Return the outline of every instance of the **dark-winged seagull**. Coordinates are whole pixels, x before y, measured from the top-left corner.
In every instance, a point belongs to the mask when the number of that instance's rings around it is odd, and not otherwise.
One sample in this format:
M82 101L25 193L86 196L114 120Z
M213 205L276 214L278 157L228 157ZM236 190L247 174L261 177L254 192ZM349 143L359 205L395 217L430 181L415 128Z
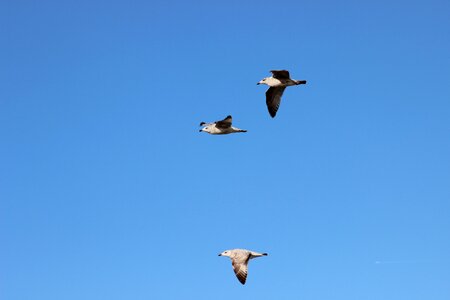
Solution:
M280 105L282 95L286 87L294 85L306 84L306 80L295 80L291 79L288 70L271 70L270 72L273 74L272 77L266 77L256 84L265 84L271 87L266 91L266 103L270 114L272 118L274 118Z
M211 123L207 123L203 122L200 123L200 126L204 126L205 127L198 131L202 132L206 132L210 134L225 134L241 132L247 132L247 130L243 130L232 126L232 116L230 115L225 118L225 119Z
M233 249L231 250L227 250L218 255L221 256L226 256L230 258L232 262L233 269L240 283L244 285L246 281L248 270L248 264L249 260L254 258L269 255L266 253L260 253L244 249Z

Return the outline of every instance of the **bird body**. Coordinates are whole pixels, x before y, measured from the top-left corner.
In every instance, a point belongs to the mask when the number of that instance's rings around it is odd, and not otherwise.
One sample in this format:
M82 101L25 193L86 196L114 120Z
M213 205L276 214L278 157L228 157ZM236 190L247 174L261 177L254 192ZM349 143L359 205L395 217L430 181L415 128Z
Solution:
M199 126L204 126L203 128L198 131L203 132L207 132L207 133L216 135L217 134L227 134L241 132L247 132L247 130L240 129L232 126L232 116L230 115L223 119L223 120L210 123L201 122Z
M296 85L301 84L301 81L297 80L285 79L280 79L272 77L266 77L257 84L265 84L271 87L284 87Z
M266 253L260 253L244 249L233 249L231 250L227 250L218 255L221 256L226 256L230 258L232 262L233 269L240 283L244 285L246 281L248 270L248 261L254 258L269 255Z
M306 84L306 80L295 80L291 79L288 70L272 70L271 73L273 74L272 77L267 77L258 82L257 84L265 84L269 86L269 88L266 92L266 103L270 114L273 119L275 117L281 102L281 98L283 94L286 87L295 85Z

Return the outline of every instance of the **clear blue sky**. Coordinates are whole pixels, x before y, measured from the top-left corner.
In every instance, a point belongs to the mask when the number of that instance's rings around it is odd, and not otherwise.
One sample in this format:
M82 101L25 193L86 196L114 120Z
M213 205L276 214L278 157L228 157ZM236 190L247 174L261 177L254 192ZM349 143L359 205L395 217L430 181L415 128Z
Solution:
M450 1L144 1L4 1L0 2L0 296L1 300L182 299L311 299L448 300L450 295ZM309 80L307 85L287 89L276 119L271 119L265 107L264 87L255 85L273 69L289 69L293 78ZM270 253L268 257L251 261L247 285L241 286L235 277L228 259L217 256L223 249L246 248ZM220 120L231 113L236 126L249 130L246 134L213 136L198 132L198 122Z

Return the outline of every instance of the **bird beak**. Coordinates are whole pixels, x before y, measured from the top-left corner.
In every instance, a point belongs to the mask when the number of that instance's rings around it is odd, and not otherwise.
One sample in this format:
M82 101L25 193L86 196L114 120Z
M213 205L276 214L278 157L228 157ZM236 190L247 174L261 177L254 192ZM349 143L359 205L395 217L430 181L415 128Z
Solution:
M257 85L260 85L260 82L258 82Z
M222 256L222 254L218 254L218 256Z
M201 130L198 131L201 132L202 132L202 128Z

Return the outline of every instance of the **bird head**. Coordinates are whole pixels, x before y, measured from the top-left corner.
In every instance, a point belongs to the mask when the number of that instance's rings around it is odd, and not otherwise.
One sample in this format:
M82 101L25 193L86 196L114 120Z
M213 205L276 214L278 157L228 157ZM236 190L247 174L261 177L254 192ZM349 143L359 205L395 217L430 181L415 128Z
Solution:
M263 84L267 84L266 79L267 81L267 78L263 78L262 80L257 83L257 85Z
M211 131L209 127L207 126L205 127L203 127L203 128L198 131L200 132L205 132L210 133Z
M224 251L217 256L225 256L230 257L231 253L230 250L225 250L227 251Z

